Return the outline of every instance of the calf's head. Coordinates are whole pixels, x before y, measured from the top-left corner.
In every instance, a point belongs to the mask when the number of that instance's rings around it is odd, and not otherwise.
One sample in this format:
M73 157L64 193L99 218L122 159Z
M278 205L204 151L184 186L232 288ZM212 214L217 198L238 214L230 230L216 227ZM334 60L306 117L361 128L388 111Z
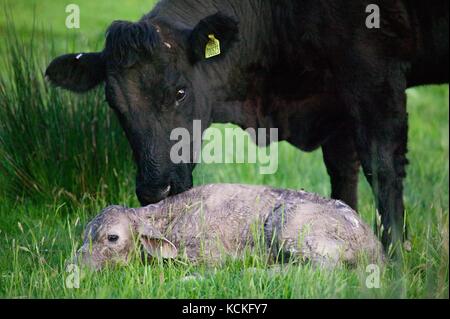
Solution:
M193 125L194 120L202 120L202 129L206 129L211 123L212 106L220 100L219 90L214 90L220 83L220 77L213 76L218 74L219 63L227 54L238 34L237 23L231 18L219 13L202 19L193 29L174 27L163 21L150 20L145 18L136 23L121 21L114 22L107 31L105 48L102 52L70 54L58 57L47 67L46 76L54 85L79 93L86 92L104 83L106 99L111 108L115 111L130 143L138 169L136 184L137 195L142 205L156 203L168 196L178 194L192 187L192 172L194 168ZM179 141L171 141L171 135L175 128L181 128L190 133L189 155L175 161L170 157L172 146ZM211 34L220 41L220 54L207 59L206 48L211 39Z
M84 236L84 241L76 256L76 261L83 265L96 270L103 268L106 264L126 264L132 257L134 252L140 252L142 247L147 256L162 258L175 258L178 252L176 247L169 240L165 238L157 228L153 226L149 220L152 208L148 207L140 209L127 209L117 206L113 206L107 208L103 211L87 225Z

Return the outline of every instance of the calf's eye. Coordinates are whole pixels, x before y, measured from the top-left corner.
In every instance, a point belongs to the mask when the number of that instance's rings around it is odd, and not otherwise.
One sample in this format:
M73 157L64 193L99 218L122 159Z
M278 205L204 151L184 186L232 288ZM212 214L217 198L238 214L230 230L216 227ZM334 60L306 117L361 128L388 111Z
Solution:
M108 241L111 242L117 242L119 238L119 236L117 235L108 235Z
M181 89L177 91L176 95L176 99L177 103L179 103L183 101L186 97L186 91L183 89Z

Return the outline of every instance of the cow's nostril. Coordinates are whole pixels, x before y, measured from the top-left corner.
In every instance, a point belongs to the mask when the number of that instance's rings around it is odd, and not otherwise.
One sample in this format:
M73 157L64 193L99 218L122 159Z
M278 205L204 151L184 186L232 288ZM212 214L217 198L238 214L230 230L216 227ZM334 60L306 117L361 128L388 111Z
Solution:
M136 193L141 205L146 206L148 205L157 203L166 198L170 195L171 188L171 184L166 186L158 189L154 189L145 187L139 187L136 189Z

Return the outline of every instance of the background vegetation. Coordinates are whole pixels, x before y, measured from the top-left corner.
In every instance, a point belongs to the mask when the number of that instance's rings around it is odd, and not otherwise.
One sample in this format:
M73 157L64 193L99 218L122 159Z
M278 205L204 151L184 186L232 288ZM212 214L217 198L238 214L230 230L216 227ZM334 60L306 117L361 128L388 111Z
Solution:
M84 297L201 298L365 298L448 298L448 170L448 115L449 107L448 86L416 88L408 91L408 107L410 115L410 161L405 189L405 199L411 230L413 250L405 255L404 264L390 265L382 271L381 289L367 289L365 268L324 271L303 267L287 267L278 272L266 268L264 263L256 258L228 262L224 267L213 269L200 266L169 264L142 265L137 261L127 268L111 269L100 273L83 275L79 289L67 289L64 284L66 278L65 261L80 244L83 225L102 208L110 204L138 205L134 193L134 169L128 144L114 116L105 103L101 89L88 95L78 96L48 87L43 78L43 71L48 62L58 54L99 49L102 45L105 29L115 19L137 19L152 8L153 1L135 0L112 1L16 0L0 0L0 53L0 297L10 298ZM258 175L258 165L200 165L195 172L195 184L222 182L236 182L298 189L302 188L325 195L330 193L328 177L322 163L320 151L310 154L301 153L286 143L280 143L280 166L277 174L269 176ZM360 213L369 224L374 220L373 198L365 180L361 177L360 198ZM81 6L81 30L65 29L65 6L73 1ZM185 280L186 276L197 276L197 280Z

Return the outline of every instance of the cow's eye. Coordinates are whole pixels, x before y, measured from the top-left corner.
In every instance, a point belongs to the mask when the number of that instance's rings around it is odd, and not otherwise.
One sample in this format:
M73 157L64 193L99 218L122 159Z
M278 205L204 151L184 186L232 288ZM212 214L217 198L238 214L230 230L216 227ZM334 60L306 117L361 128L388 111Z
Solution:
M117 235L108 235L108 241L111 242L117 242L119 238L119 236Z
M181 103L186 97L186 93L185 89L179 89L176 94L176 99L177 103Z

